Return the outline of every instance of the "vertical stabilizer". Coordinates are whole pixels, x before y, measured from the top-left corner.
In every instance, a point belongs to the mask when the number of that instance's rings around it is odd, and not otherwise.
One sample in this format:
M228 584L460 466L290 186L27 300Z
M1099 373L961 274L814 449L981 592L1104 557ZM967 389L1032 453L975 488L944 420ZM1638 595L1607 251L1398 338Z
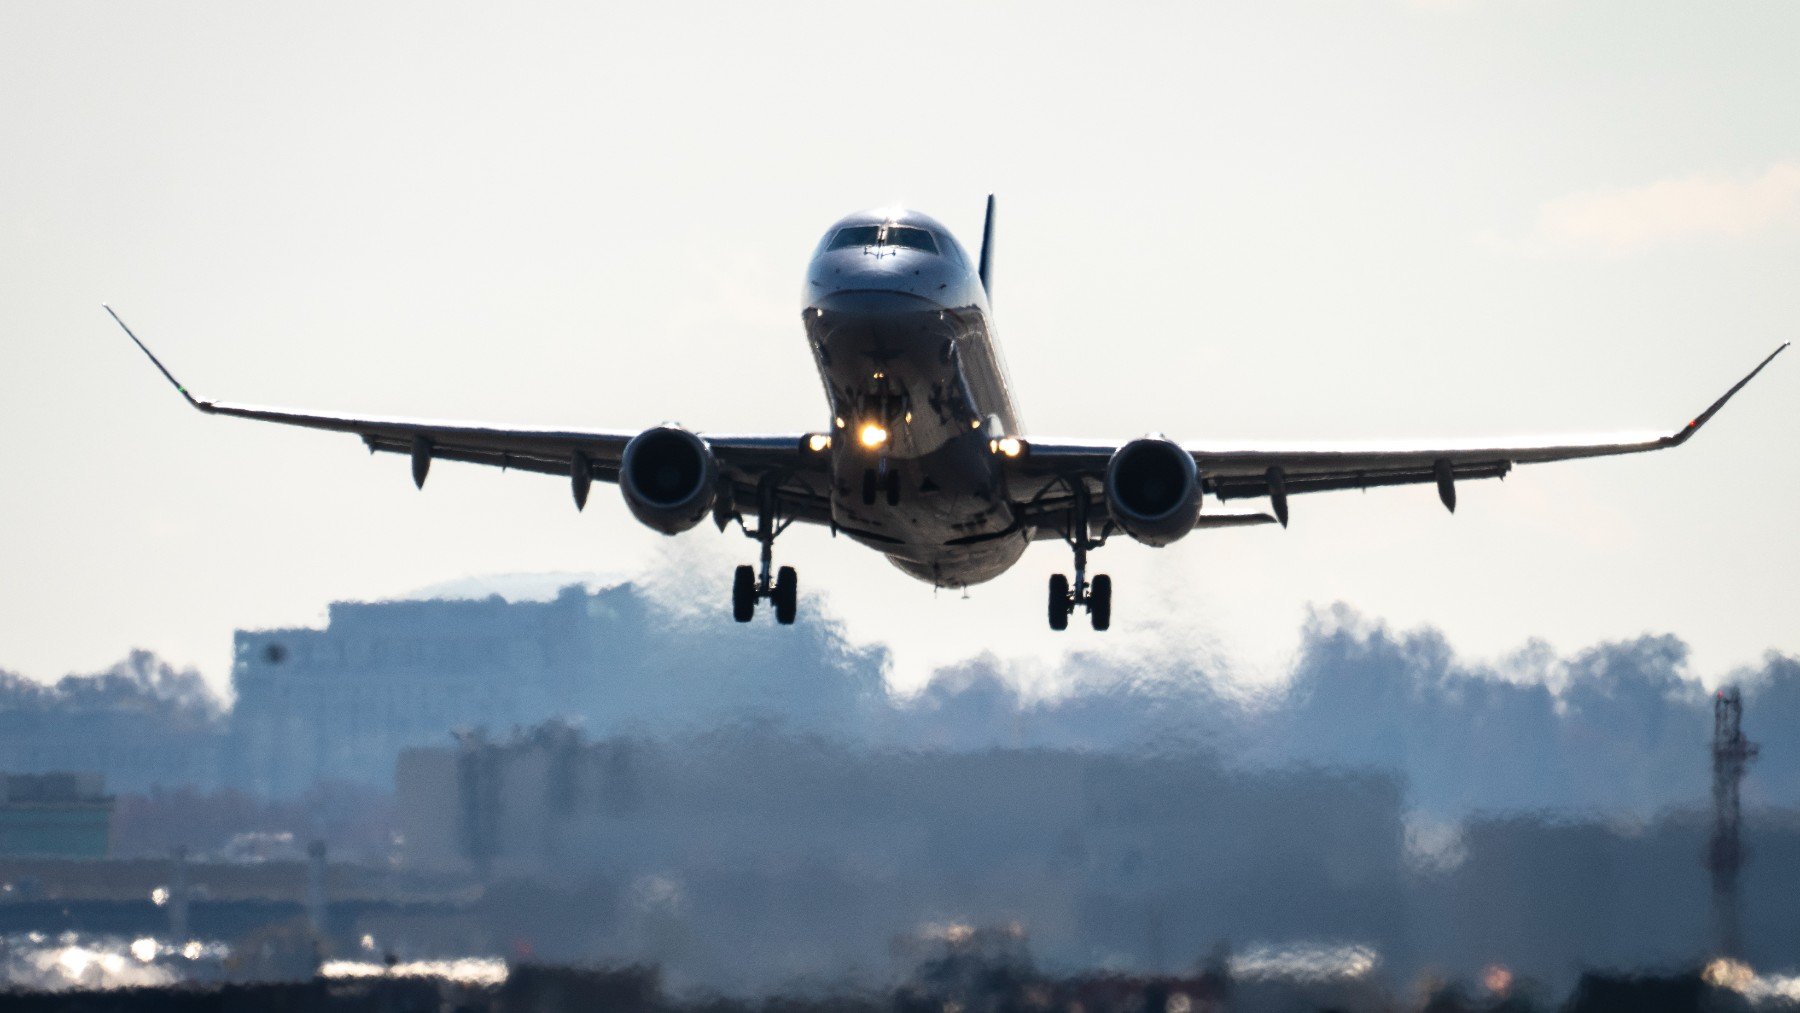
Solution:
M979 277L984 290L991 301L992 296L991 269L993 253L995 218L995 196L991 194L987 198L986 211L979 257Z

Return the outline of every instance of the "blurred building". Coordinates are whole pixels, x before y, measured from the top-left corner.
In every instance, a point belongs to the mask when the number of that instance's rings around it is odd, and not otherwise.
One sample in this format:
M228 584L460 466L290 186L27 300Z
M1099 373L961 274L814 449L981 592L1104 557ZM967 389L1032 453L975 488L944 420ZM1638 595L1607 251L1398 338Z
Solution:
M0 855L15 857L102 858L108 854L114 800L105 793L103 777L97 773L58 773L0 775Z
M822 623L783 629L735 626L713 613L684 618L629 584L592 593L571 585L551 601L435 600L332 604L327 627L238 632L235 641L229 782L264 796L288 796L329 780L388 786L401 749L445 742L452 730L482 728L500 734L552 718L567 718L597 734L633 731L655 734L759 718L827 734L852 731L882 694L879 659L847 653Z
M1709 812L1694 809L1674 811L1653 820L1607 821L1586 813L1559 818L1541 813L1475 818L1462 827L1455 866L1418 879L1413 931L1433 954L1457 966L1501 965L1518 968L1570 970L1578 966L1627 968L1699 966L1713 951L1709 877L1702 861L1711 828ZM1800 921L1793 917L1793 898L1800 895L1800 810L1758 809L1745 815L1747 862L1744 868L1744 953L1754 967L1791 968L1800 947Z
M1396 779L1354 771L1237 771L1200 752L1135 755L1023 749L931 753L859 747L756 729L715 732L679 741L612 738L590 743L569 727L550 725L500 742L469 735L455 744L403 753L397 775L399 816L409 866L418 871L471 871L492 883L611 884L605 910L584 909L545 945L589 945L570 960L595 953L672 961L709 976L708 960L793 969L886 960L894 935L945 922L1022 925L1040 954L1075 964L1111 954L1147 970L1181 968L1222 939L1281 940L1295 938L1366 941L1385 950L1404 913L1401 787ZM637 950L648 940L666 940L671 952ZM706 957L684 950L703 936ZM555 922L541 902L537 924Z

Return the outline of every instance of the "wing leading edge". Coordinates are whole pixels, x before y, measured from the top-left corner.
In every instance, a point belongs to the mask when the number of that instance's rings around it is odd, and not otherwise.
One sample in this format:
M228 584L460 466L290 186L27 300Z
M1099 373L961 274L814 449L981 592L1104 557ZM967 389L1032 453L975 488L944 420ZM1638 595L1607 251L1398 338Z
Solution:
M584 505L589 482L617 482L624 449L637 432L617 430L545 429L496 424L325 413L215 401L195 396L167 368L108 305L106 311L190 405L201 412L358 435L370 450L410 455L414 482L422 486L432 460L449 460L569 477L579 506ZM734 501L754 504L759 483L772 478L780 488L783 514L804 522L830 523L828 486L819 455L806 451L807 434L743 435L704 435L732 488Z
M1431 443L1316 444L1265 443L1259 444L1192 443L1182 445L1194 458L1205 491L1221 500L1268 497L1281 524L1287 524L1287 496L1305 493L1395 485L1435 483L1446 507L1454 511L1456 481L1505 476L1514 465L1648 452L1682 445L1703 427L1733 397L1789 345L1784 343L1685 426L1671 432L1623 434L1598 437L1507 440L1462 440ZM1013 474L1028 482L1032 477L1084 479L1097 508L1105 509L1098 481L1118 444L1024 440L1024 452L1010 462Z

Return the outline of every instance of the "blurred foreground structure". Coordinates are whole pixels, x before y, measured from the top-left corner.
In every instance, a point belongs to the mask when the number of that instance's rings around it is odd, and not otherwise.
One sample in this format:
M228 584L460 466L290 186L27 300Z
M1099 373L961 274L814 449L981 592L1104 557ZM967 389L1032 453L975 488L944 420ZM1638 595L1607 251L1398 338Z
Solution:
M0 774L0 856L57 857L83 859L104 858L109 852L114 799L104 792L104 777L97 772L79 773L64 772L41 774Z

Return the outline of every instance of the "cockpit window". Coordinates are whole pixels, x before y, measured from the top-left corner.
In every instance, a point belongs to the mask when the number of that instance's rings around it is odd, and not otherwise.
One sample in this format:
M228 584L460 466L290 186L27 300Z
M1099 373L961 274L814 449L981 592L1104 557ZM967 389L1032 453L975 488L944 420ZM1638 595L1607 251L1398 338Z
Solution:
M936 241L929 231L919 228L896 225L849 226L839 230L832 238L827 249L834 250L846 248L885 245L904 247L935 254L939 251Z
M828 248L833 250L851 247L875 245L878 241L882 226L857 226L840 229L833 238Z
M931 234L923 229L900 226L887 226L885 240L890 245L907 247L934 254L938 252L937 245Z

